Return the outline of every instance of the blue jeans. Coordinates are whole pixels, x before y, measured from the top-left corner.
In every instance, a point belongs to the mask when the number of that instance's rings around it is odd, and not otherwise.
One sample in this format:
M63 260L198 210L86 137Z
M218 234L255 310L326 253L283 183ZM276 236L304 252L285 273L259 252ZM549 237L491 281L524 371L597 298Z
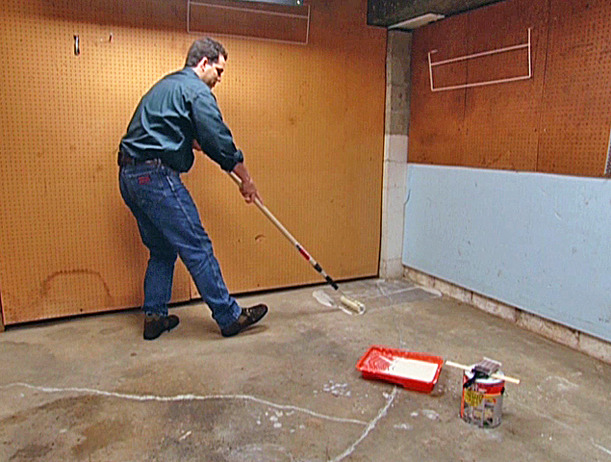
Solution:
M213 253L212 244L201 223L198 211L188 191L181 181L179 173L163 165L140 164L121 167L119 177L121 195L137 221L142 241L150 251L150 255L144 281L144 299L143 312L164 315L168 314L168 303L171 297L175 261L179 254L219 327L224 328L233 323L239 316L241 309L228 292L218 263Z

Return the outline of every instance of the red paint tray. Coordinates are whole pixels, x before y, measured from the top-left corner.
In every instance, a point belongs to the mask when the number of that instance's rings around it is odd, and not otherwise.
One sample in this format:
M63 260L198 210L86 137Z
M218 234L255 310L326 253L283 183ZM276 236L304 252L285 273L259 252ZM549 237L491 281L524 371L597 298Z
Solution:
M401 385L407 389L426 393L430 393L438 380L444 360L440 357L422 353L413 352L381 346L373 345L357 362L356 367L365 379L378 379Z

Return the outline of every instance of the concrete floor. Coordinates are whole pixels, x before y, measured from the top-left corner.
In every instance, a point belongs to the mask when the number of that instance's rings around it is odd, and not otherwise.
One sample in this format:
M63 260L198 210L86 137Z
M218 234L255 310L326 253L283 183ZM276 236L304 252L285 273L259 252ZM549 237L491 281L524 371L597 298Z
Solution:
M344 291L369 305L364 316L350 316L317 302L312 293L318 290L333 291L317 286L238 299L243 306L263 300L272 309L260 325L231 339L221 338L204 304L191 304L171 309L182 318L177 329L150 343L142 340L142 314L135 310L15 327L0 334L0 461L343 461L611 461L611 366L532 334L467 305L416 288L409 281L384 281L375 279L341 284ZM522 378L522 385L507 384L501 426L484 430L459 419L462 372L445 366L433 392L425 395L383 382L364 380L355 368L358 359L374 344L434 354L462 363L475 363L485 356L500 360L506 374Z

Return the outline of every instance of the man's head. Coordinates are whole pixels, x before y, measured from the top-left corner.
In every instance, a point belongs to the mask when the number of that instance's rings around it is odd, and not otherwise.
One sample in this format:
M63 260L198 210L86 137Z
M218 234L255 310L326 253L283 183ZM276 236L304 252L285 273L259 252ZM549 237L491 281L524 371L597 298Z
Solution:
M193 68L199 78L211 88L213 88L221 80L221 76L224 70L227 53L222 44L208 37L204 37L195 41L191 46L187 55L185 66Z

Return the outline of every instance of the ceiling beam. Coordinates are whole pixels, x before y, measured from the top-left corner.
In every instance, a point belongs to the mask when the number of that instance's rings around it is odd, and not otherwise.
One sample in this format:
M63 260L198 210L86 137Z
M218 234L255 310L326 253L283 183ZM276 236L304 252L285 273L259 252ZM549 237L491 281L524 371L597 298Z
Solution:
M450 16L491 4L502 0L368 0L368 4L367 21L368 25L389 27L405 21L417 18L427 14L433 14L445 16Z

